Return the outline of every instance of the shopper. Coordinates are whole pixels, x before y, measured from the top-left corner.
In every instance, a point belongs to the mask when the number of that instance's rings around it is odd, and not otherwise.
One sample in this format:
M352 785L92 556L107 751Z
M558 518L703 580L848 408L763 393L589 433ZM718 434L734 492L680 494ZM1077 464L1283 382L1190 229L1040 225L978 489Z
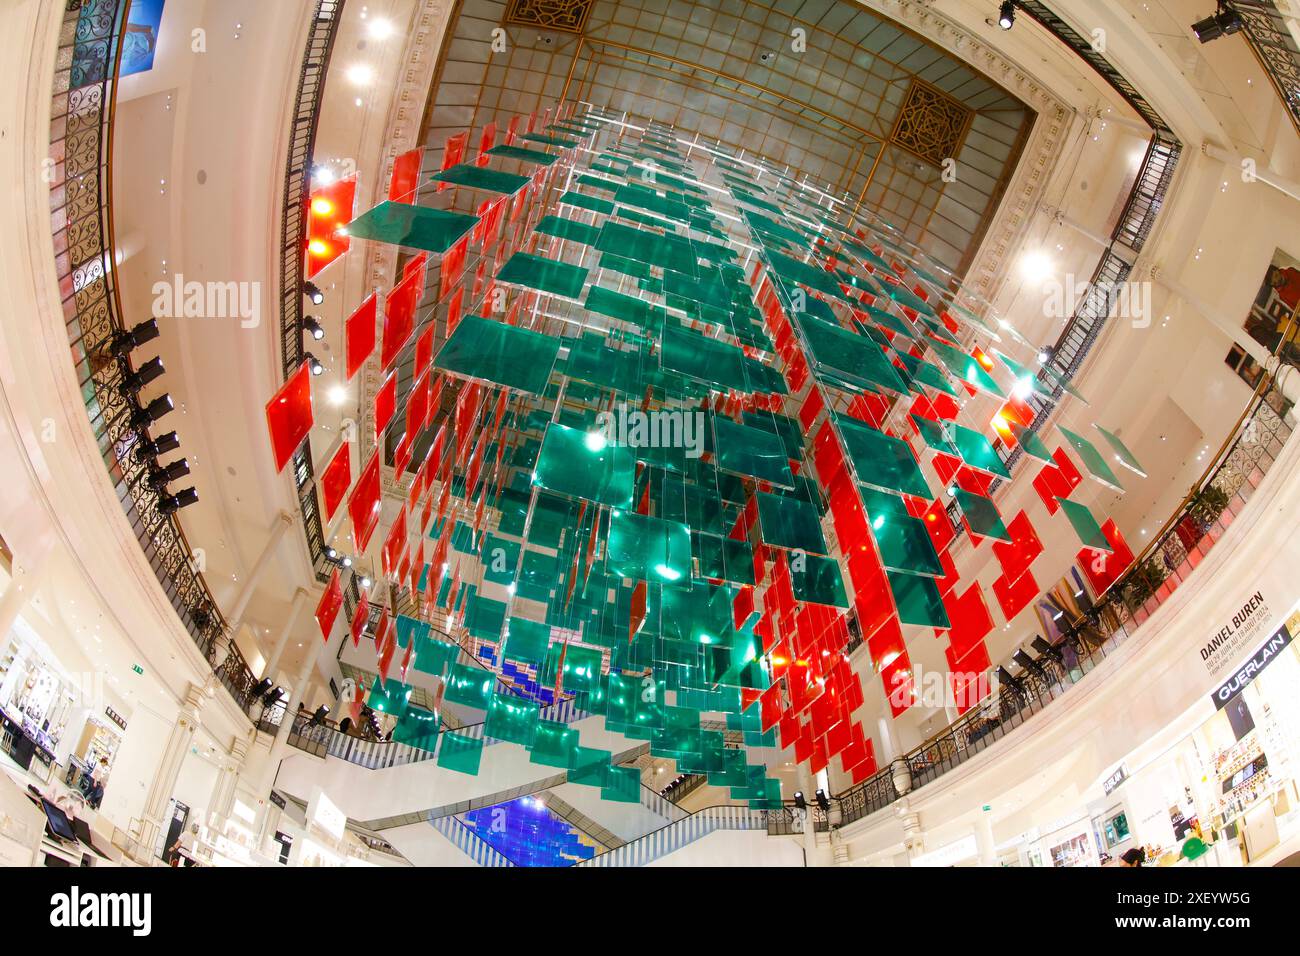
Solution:
M195 854L197 845L198 823L192 824L189 830L184 829L169 851L171 855L170 866L178 867L182 865L182 860L185 867L191 867L195 865Z
M1145 853L1141 848L1133 847L1126 851L1120 858L1121 862L1120 865L1124 867L1143 867L1145 860Z

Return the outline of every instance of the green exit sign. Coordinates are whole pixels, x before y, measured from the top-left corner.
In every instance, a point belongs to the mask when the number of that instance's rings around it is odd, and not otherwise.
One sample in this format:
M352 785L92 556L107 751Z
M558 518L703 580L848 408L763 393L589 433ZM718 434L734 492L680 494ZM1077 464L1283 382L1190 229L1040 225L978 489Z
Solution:
M143 675L144 671L142 667L135 663L132 667L133 672L140 675Z

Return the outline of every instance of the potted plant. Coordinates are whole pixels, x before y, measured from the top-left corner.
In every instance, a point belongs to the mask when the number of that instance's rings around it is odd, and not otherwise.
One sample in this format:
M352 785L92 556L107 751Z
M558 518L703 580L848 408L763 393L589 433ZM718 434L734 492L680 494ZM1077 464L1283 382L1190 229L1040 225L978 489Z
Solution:
M1213 524L1227 507L1230 501L1229 494L1216 486L1209 484L1200 489L1192 498L1189 507L1189 513L1194 519L1203 531Z
M1124 596L1133 607L1139 608L1157 591L1168 575L1162 563L1158 558L1150 558L1133 569L1124 588Z

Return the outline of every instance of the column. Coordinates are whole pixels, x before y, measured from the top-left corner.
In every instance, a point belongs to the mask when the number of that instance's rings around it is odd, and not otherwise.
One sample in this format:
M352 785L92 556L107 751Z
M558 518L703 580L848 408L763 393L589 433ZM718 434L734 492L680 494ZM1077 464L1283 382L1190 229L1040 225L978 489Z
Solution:
M895 804L895 812L903 828L903 843L910 866L915 859L924 853L924 835L921 825L919 814L911 810L907 801L903 800Z
M808 806L808 810L803 815L803 842L805 853L806 865L812 867L821 865L820 853L817 844L816 827L813 810L816 805L814 794L816 787L808 762L804 761L797 765L797 780Z
M299 616L306 603L308 593L306 589L299 587L296 591L287 617L277 637L269 660L263 671L263 677L275 681L276 672Z
M233 741L226 754L209 802L209 811L223 822L230 814L240 770L249 747L249 740L237 737Z
M189 751L198 722L200 709L204 700L204 687L190 683L176 722L172 729L158 763L158 768L146 799L144 814L145 826L141 833L144 852L152 858L158 830L165 830L165 815L176 785L185 756Z
M243 618L252 597L266 570L269 566L282 538L292 523L292 516L287 512L281 511L278 515L275 523L270 532L269 537L253 567L245 579L226 617L228 622L228 630L225 643L221 645L215 662L218 666L223 662L229 647L229 643L233 642L243 622Z
M1253 174L1255 179L1268 185L1293 199L1300 200L1300 184L1281 176L1262 166L1260 162L1256 162ZM1210 142L1204 142L1201 148L1204 155L1234 167L1238 174L1242 171L1241 162L1242 158Z
M991 810L981 810L975 826L975 834L978 851L978 858L980 867L994 867L998 865L996 853L996 844L993 833Z

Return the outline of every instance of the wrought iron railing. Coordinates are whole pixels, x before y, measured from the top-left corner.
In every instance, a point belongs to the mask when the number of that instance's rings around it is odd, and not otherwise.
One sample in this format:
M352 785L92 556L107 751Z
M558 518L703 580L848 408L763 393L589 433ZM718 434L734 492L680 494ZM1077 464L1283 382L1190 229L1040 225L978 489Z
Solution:
M1282 100L1294 127L1300 134L1300 47L1288 26L1286 18L1272 0L1231 0L1229 5L1242 16L1245 35L1250 47Z
M1242 420L1199 489L1212 487L1223 493L1227 503L1218 513L1210 513L1190 494L1149 547L1144 550L1124 577L1111 586L1083 616L1062 628L1064 638L1053 645L1042 643L1040 657L1022 659L1028 664L1016 675L1004 671L997 691L958 720L864 782L836 796L841 825L862 818L962 764L1024 723L1088 674L1125 642L1193 572L1249 501L1292 435L1292 429L1259 389L1253 409ZM1161 580L1154 582L1142 568L1155 560Z
M140 448L150 437L148 428L131 424L134 408L123 380L134 371L129 355L114 356L111 349L115 336L125 329L115 267L112 204L112 146L116 86L127 0L68 0L60 37L51 116L51 208L56 264L71 354L90 424L125 515L166 596L195 643L213 665L219 680L243 708L255 679L235 647L225 654L227 625L195 561L178 519L162 510L158 492L149 484L151 459Z
M303 362L303 289L310 186L316 136L327 73L345 0L317 0L302 61L290 131L281 215L282 227L280 283L282 372L286 380ZM308 548L319 581L328 581L331 570L326 554L323 525L315 483L310 438L304 442L292 459L291 468ZM355 601L355 574L348 586Z

